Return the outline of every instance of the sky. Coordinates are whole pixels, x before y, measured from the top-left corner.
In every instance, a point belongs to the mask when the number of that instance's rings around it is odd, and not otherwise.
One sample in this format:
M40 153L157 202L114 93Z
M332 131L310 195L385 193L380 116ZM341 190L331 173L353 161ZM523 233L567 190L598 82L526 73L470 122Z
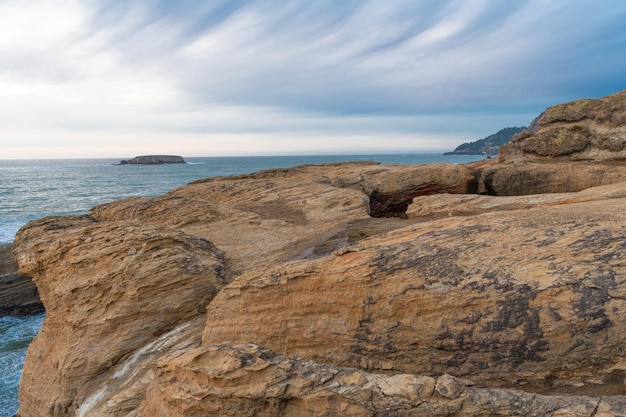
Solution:
M197 156L312 154L411 153L447 151L510 126L525 126L549 106L581 98L596 98L626 89L626 1L618 0L199 0L0 0L0 159L124 157L147 154Z

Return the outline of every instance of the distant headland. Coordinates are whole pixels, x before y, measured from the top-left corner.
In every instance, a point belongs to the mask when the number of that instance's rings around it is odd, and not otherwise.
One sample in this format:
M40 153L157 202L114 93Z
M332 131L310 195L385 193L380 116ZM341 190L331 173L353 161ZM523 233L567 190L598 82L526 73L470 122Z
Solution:
M508 127L503 129L502 129L496 133L479 140L462 144L457 147L454 151L442 153L444 155L493 155L497 154L500 147L506 143L516 134L520 133L526 129L526 127Z
M147 165L166 164L182 163L186 163L182 156L162 155L147 155L145 156L138 156L128 160L123 160L119 163L122 165L133 164Z

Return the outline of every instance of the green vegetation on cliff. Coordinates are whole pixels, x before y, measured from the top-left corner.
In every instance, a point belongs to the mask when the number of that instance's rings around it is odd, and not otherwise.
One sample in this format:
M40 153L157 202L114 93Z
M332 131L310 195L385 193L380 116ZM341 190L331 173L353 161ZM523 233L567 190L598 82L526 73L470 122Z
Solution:
M454 151L444 153L444 155L479 155L483 153L490 154L496 154L500 146L507 142L516 134L521 132L527 128L525 127L508 127L503 129L502 129L496 133L479 140L462 144L457 147Z

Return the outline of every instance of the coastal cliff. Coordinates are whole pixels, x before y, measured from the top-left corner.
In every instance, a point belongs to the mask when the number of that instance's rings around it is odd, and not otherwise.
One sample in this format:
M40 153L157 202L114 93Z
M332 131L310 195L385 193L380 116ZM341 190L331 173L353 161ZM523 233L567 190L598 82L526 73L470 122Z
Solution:
M270 170L248 175L199 180L155 198L131 198L95 207L86 216L46 218L29 223L17 234L13 250L22 274L34 277L47 313L41 331L29 348L20 388L20 416L215 416L412 415L444 416L527 415L619 416L626 410L626 357L623 347L626 330L626 168L618 145L596 152L597 137L610 127L615 144L626 139L619 121L621 94L604 99L598 109L613 108L602 118L588 108L574 121L589 131L587 145L569 153L540 151L532 144L546 138L550 147L565 147L568 139L550 140L551 130L573 118L567 109L547 111L532 129L517 136L499 159L463 165L386 166L367 161Z

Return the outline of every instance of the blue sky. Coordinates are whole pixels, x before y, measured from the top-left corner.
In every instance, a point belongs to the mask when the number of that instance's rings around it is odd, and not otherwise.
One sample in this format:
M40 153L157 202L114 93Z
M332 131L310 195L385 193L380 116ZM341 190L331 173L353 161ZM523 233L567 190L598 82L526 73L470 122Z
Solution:
M480 139L504 127L526 125L548 106L584 97L601 97L626 88L626 2L622 0L536 0L520 1L482 0L264 0L161 1L33 0L0 0L0 158L126 157L149 153L170 153L191 156L289 154L426 152L449 150L466 141Z

